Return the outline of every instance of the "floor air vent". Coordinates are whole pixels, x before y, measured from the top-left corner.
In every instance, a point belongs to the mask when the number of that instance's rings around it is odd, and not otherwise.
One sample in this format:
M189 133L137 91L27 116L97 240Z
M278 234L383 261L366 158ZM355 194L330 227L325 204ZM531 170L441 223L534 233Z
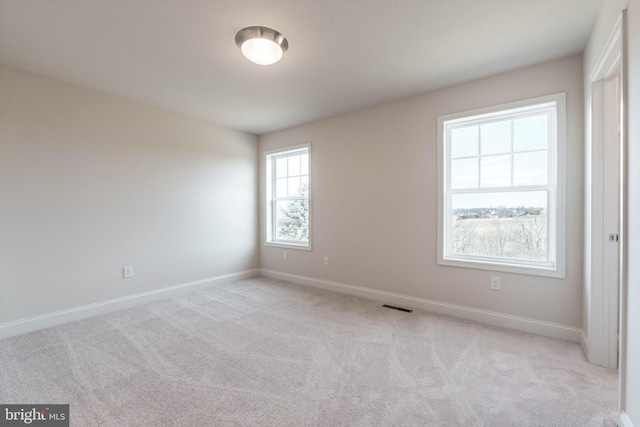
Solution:
M408 313L412 313L412 310L404 308L403 308L385 304L381 306L383 307L400 311Z

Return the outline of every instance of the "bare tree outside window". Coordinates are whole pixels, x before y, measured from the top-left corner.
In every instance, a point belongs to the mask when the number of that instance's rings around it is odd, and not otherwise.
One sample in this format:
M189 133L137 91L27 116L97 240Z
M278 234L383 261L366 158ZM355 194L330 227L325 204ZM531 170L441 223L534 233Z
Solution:
M490 257L510 258L540 261L547 261L547 222L545 213L543 208L524 207L510 208L501 206L494 208L484 208L458 209L453 212L453 253L462 254L475 254Z

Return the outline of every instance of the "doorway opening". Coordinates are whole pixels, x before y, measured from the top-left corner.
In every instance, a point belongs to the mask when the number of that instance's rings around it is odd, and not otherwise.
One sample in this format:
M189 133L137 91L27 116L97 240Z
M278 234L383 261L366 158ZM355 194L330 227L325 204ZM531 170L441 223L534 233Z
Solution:
M619 368L620 301L623 265L622 251L624 240L624 188L623 103L623 55L622 16L615 27L596 66L590 76L590 104L591 110L590 137L586 148L585 239L585 328L586 336L582 341L588 360L592 363L612 369Z

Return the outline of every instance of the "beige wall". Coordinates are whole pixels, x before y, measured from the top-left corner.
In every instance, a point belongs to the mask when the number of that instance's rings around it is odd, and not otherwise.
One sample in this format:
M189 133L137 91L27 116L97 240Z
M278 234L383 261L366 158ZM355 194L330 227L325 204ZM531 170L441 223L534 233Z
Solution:
M282 260L282 249L261 246L261 267L276 271L524 317L580 328L582 319L583 115L582 56L567 58L448 88L301 126L260 136L260 151L308 142L312 143L313 251L288 250L288 260ZM502 290L498 292L489 290L490 271L440 266L436 265L436 118L440 115L564 91L567 92L567 274L564 280L498 272L502 280ZM323 265L323 255L330 256L330 265Z
M257 268L257 136L193 119L120 98L2 66L0 78L0 324L20 319L217 276ZM133 265L135 278L123 281L121 268L126 265Z

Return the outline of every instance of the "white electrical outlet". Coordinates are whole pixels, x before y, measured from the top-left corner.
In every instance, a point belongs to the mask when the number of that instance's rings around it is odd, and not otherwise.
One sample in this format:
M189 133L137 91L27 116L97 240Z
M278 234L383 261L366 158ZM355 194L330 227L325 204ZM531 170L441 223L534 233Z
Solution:
M123 277L124 279L128 279L133 277L133 267L131 266L127 266L123 267Z
M288 253L287 251L283 251L282 258L284 260L288 260Z
M490 283L490 288L493 290L500 290L501 288L500 277L498 276L491 276Z
M324 257L323 261L325 265L328 265L329 263L329 256L324 256Z

